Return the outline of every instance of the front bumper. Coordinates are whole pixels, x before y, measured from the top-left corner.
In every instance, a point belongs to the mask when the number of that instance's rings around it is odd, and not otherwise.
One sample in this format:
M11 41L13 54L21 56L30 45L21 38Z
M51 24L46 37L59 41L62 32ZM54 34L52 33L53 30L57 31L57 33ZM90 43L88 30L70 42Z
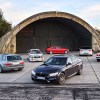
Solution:
M42 58L37 58L31 57L30 56L29 61L44 61L44 60L43 56Z
M45 76L47 77L36 76L32 74L31 75L32 80L39 81L47 81L45 82L56 81L58 77L59 76Z

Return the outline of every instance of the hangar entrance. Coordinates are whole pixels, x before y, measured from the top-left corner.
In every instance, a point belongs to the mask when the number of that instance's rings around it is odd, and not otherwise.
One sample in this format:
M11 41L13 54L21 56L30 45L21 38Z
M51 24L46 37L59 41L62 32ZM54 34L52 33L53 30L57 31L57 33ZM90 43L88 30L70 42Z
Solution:
M68 48L70 51L74 51L78 50L81 46L90 46L91 48L92 44L92 34L85 28L81 25L80 24L68 19L62 18L54 17L52 18L47 18L39 20L28 25L21 30L16 36L16 49L17 53L23 53L28 52L29 49L33 48L37 48L44 52L46 47L51 46L59 46Z

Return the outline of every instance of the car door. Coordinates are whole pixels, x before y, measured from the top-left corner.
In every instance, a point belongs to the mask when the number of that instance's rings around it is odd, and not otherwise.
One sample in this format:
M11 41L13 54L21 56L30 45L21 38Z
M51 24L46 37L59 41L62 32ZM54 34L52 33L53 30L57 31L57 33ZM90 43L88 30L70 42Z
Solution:
M71 75L72 75L72 60L69 56L66 63L66 66L65 73L66 77L67 77Z
M78 64L77 59L79 59L75 56L73 56L71 57L72 61L72 72L73 74L77 72L78 70Z

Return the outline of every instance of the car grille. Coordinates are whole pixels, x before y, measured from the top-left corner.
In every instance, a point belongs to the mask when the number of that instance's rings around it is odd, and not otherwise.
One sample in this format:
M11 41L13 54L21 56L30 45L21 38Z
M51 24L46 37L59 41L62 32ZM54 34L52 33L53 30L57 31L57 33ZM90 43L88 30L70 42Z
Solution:
M36 73L36 77L37 76L45 77L49 75L48 74L40 73Z
M34 56L34 58L41 58L41 56Z

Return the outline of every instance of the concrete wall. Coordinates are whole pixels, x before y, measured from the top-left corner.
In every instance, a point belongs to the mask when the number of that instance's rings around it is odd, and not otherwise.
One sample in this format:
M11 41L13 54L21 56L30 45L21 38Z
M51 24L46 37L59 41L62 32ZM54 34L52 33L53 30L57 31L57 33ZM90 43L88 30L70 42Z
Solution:
M9 34L7 34L3 37L0 39L0 52L5 53L9 51L9 48L11 48L12 43L13 39L17 36L15 35L18 34L23 28L32 23L39 20L43 20L41 19L52 17L52 18L55 17L69 19L80 24L81 25L85 27L83 28L86 28L92 35L94 39L92 40L94 41L95 40L96 43L93 42L92 44L93 46L92 46L95 51L96 51L98 50L94 48L99 48L97 49L100 50L100 39L97 35L97 32L86 22L80 18L71 14L63 12L52 11L50 12L45 12L34 15L26 19L19 24L15 27L14 26L13 30L10 31ZM16 47L14 46L13 50L10 49L12 51L16 52ZM95 44L97 44L96 47L94 47Z

